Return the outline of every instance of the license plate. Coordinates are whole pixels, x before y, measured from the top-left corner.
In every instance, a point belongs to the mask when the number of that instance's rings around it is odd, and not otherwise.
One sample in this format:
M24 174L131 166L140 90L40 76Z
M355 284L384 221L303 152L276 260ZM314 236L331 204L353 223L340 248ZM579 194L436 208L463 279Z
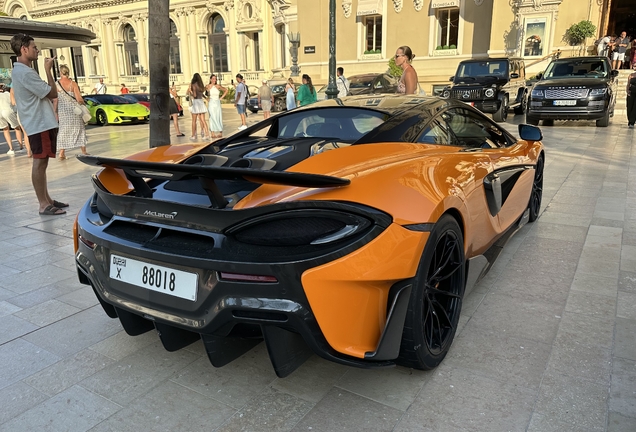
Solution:
M120 281L140 287L158 292L192 301L196 301L197 288L198 284L198 275L195 273L186 272L154 264L147 263L129 258L116 255L111 255L110 266L110 279Z
M575 106L577 103L577 101L575 100L554 100L553 103L554 106Z
M142 116L137 118L139 119L137 120L143 120L146 118Z

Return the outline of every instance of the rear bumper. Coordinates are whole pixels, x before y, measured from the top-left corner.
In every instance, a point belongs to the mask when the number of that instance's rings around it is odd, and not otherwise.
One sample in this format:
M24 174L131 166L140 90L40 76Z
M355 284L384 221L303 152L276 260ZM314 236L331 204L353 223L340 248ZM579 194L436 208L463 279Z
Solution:
M274 367L280 376L290 373L312 353L341 364L367 368L392 366L399 353L399 344L412 282L428 233L410 231L393 224L383 231L364 241L351 254L341 250L320 259L282 263L233 262L187 257L150 250L109 236L101 228L86 222L83 213L90 211L86 205L79 214L78 234L89 244L94 243L93 249L81 240L75 257L80 281L91 286L105 311L112 318L119 318L125 330L133 336L155 328L158 332L165 348L170 352L202 338L212 365L222 366L245 352L264 339ZM198 274L197 299L191 301L148 290L138 286L111 279L109 275L111 254ZM221 272L276 276L277 283L240 282L223 279ZM398 253L398 265L387 263L394 253Z

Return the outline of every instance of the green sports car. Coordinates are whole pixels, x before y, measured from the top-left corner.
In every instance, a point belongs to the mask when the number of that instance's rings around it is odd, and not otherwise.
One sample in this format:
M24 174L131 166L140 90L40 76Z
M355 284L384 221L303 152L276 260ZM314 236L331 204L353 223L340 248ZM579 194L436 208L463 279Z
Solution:
M85 97L84 100L92 117L89 123L100 125L146 122L149 120L150 111L145 107L139 103L135 103L119 95L114 95L104 94L102 95L93 95Z

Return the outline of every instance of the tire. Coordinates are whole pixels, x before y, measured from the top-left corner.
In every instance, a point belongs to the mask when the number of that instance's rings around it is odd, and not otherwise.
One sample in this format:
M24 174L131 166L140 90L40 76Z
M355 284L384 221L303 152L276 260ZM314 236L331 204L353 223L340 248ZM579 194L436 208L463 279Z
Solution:
M274 109L272 109L276 112L280 112L285 110L286 108L286 101L282 99L278 98L280 99L276 99L274 105Z
M538 218L541 206L542 198L543 181L544 163L544 159L543 155L540 155L535 168L535 173L529 205L528 207L529 211L529 222L534 222Z
M96 124L100 126L103 126L108 125L108 120L107 116L105 112L101 110L98 110L96 114Z
M540 121L540 119L539 118L530 116L526 113L526 123L531 125L538 126Z
M453 341L459 319L465 286L465 262L463 236L457 221L451 215L444 215L435 225L430 235L421 258L417 273L414 280L401 343L400 354L397 363L404 366L422 370L430 370L439 365L446 355Z
M259 111L257 110L255 110L249 109L250 112L254 114L255 114Z
M527 104L527 96L525 92L522 97L522 100L519 106L515 107L514 110L515 115L522 115L526 112Z
M604 117L598 120L596 120L596 126L599 127L608 127L610 122L611 113L609 109L608 109L605 114Z
M506 121L508 114L509 107L508 104L508 96L504 96L504 97L501 102L499 109L494 113L493 114L493 120L498 123L501 123Z

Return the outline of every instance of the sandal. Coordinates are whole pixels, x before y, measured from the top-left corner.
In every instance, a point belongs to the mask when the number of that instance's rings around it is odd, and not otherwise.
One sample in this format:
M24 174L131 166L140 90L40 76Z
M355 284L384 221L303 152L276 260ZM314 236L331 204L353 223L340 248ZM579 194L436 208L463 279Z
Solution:
M60 202L56 200L53 200L53 206L58 208L60 209L64 208L69 207L69 204L67 203Z
M65 156L59 156L58 159L61 160L65 160L68 158Z
M56 207L53 205L49 205L42 211L38 213L41 215L61 215L66 213L66 211L59 209L61 208Z
M183 137L186 135L182 133L175 135L178 137Z

